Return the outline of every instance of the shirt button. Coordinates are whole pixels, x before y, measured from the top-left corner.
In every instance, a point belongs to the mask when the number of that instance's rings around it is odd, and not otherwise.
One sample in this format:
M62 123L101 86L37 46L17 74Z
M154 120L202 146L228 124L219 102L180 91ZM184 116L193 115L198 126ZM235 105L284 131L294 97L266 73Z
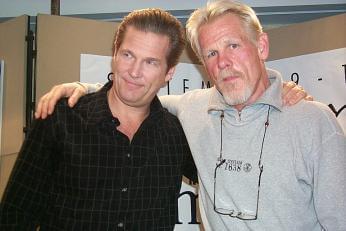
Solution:
M123 187L121 191L123 192L127 192L128 189L125 187L124 189Z
M121 222L116 225L120 228L123 228L124 226L123 222Z

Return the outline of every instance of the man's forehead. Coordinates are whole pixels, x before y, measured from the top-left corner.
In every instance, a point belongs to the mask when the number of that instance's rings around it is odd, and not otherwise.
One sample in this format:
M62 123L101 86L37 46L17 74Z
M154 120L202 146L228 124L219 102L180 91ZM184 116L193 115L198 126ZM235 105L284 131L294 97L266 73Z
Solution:
M152 32L143 31L135 28L127 28L126 32L122 42L119 48L119 50L123 51L127 51L132 53L132 55L147 59L160 60L166 61L166 57L169 51L169 41L168 36L163 35Z
M201 26L198 31L199 35L198 37L201 48L206 47L210 45L218 43L219 45L231 42L239 42L247 38L247 33L244 26L240 21L238 17L231 14L227 14L225 15L219 16L219 18Z

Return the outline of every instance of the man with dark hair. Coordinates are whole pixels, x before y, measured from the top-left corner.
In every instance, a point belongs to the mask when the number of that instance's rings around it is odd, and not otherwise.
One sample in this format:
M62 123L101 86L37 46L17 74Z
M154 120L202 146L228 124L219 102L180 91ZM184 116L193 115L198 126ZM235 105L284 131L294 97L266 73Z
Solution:
M180 190L183 172L189 179L195 180L195 169L184 133L178 119L163 109L156 95L159 89L172 78L177 62L185 44L183 28L178 20L167 12L157 9L147 9L132 12L123 20L116 35L112 62L113 78L99 92L83 97L73 109L69 108L66 100L59 101L55 113L46 120L36 120L22 147L7 186L0 208L0 230L34 230L38 227L42 230L173 230L177 217L177 200Z

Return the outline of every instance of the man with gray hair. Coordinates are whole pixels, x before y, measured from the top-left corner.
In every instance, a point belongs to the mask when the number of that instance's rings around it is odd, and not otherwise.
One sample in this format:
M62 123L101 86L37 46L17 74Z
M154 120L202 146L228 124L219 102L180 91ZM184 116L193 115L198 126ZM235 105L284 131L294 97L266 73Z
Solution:
M187 35L195 52L202 62L216 87L206 90L195 90L163 104L175 112L183 126L199 172L200 206L204 224L207 230L346 230L346 170L345 135L333 114L327 106L317 102L302 101L292 107L283 107L281 99L282 79L280 73L266 68L264 63L269 53L269 42L254 11L247 5L231 1L214 1L193 12L187 23Z

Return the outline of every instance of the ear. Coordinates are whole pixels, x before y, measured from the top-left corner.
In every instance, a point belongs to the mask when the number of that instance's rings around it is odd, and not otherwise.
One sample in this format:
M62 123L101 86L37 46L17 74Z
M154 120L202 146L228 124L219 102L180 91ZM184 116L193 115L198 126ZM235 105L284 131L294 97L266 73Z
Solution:
M117 53L117 50L114 43L113 50L113 57L115 57Z
M269 54L269 41L268 37L266 33L262 33L259 35L258 42L258 53L259 57L263 60L266 60L268 58Z
M116 52L114 52L112 57L111 60L111 67L113 74L115 70L115 64Z
M177 67L174 67L170 68L166 74L165 79L165 83L166 83L172 79L175 72L175 68Z

